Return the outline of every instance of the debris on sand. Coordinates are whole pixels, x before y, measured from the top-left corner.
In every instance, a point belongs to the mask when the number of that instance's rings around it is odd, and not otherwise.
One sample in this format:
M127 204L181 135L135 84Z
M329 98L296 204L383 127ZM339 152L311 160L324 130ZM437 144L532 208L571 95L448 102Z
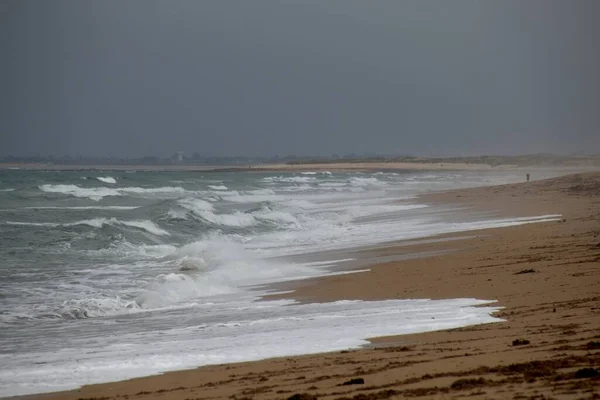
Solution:
M512 341L512 346L517 346L526 345L530 344L530 341L526 339L516 339Z

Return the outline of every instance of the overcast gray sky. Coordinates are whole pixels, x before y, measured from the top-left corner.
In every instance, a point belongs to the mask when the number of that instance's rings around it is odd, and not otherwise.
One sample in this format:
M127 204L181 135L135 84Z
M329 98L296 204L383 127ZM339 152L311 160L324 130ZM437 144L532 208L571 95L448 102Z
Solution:
M225 0L96 0L0 0L0 154L54 154L119 156L168 155L177 150L225 155L320 154L363 152L439 155L506 154L537 152L600 152L600 0L362 0L269 1Z

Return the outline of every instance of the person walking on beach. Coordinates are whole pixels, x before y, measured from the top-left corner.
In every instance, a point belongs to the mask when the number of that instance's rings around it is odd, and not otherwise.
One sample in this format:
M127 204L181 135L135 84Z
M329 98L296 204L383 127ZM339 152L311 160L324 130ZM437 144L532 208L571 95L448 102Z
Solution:
M530 174L528 173L527 172L526 177L527 182L531 181L530 180Z

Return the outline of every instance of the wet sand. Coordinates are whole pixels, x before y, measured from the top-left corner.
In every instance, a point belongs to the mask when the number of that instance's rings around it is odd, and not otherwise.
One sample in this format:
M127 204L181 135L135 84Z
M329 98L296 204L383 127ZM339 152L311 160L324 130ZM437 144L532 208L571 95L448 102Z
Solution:
M430 204L448 204L510 216L563 214L559 221L439 236L457 240L393 245L385 248L365 251L386 255L437 252L430 256L373 265L369 272L332 276L292 283L295 293L285 294L301 301L331 301L343 299L377 300L399 298L427 298L438 299L463 297L496 300L505 308L496 315L506 322L428 333L371 339L372 346L356 350L206 367L120 382L86 386L76 391L28 397L55 399L284 399L300 393L295 399L385 399L389 398L560 399L600 398L600 173L588 173L535 182L428 194L421 199Z

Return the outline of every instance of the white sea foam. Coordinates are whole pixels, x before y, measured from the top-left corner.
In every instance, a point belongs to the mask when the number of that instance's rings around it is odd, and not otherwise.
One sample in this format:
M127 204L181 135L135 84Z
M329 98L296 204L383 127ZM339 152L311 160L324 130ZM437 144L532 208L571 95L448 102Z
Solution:
M282 211L272 210L266 207L252 214L256 219L269 221L276 222L282 222L288 224L296 225L300 225L299 221L292 213Z
M247 214L237 211L231 214L217 214L211 211L207 211L201 210L194 213L206 221L217 225L235 227L248 227L256 224L257 222L255 218L251 215Z
M349 182L323 182L318 184L320 187L327 188L327 187L336 188L344 187L349 185Z
M205 211L210 211L214 210L214 206L210 203L204 200L196 198L185 198L178 201L178 204L187 209L194 212Z
M80 198L88 198L92 200L98 201L105 197L112 196L118 196L122 194L116 189L102 187L94 188L83 188L76 185L68 184L61 184L57 185L45 184L38 187L41 190L48 193L55 193L64 194Z
M185 189L181 187L162 187L152 188L130 187L126 187L122 188L117 189L122 193L129 194L162 194L176 196L182 195L188 193Z
M96 218L78 221L70 223L32 222L6 221L6 225L23 226L50 227L71 227L85 225L95 228L101 228L106 225L119 226L119 225L124 226L132 227L146 231L152 234L161 236L164 235L168 236L170 233L159 227L154 222L147 220L129 220L131 221L121 220L114 218Z
M546 222L559 220L561 215L546 215L534 217L489 219L477 221L449 223L436 220L424 215L420 218L413 217L409 219L383 218L367 219L358 223L352 223L352 215L335 213L330 216L319 215L322 219L304 220L302 229L290 229L279 232L268 232L257 235L250 241L246 243L246 247L266 257L297 254L309 252L349 248L370 245L385 242L418 238L447 233L513 226L527 223ZM356 213L365 215L359 208Z
M211 282L211 279L198 274L189 273L170 273L160 275L136 298L136 304L145 309L156 309L161 308L175 304L185 307L191 305L185 302L195 300L201 297L207 297L236 292L236 286L230 286L222 282Z
M208 185L209 188L215 190L221 191L226 190L228 190L227 186L223 185Z
M231 214L219 214L214 212L214 206L206 201L195 198L185 198L178 202L181 206L191 211L197 217L216 225L236 227L246 227L251 226L257 223L256 219L252 215L243 213L238 210Z
M186 193L186 190L180 187L167 187L151 188L131 187L115 188L101 187L85 188L70 184L61 184L57 185L45 184L39 187L40 190L49 193L55 193L68 195L80 198L88 198L92 200L99 201L108 196L120 196L130 194L144 195L145 194L161 194L171 196L178 196Z
M284 280L295 279L319 275L321 271L311 266L295 265L279 261L268 261L260 258L244 249L243 245L233 242L225 237L217 235L174 249L163 248L170 253L161 258L179 272L162 273L153 280L135 300L142 308L151 309L176 305L185 305L198 298L234 293L238 293L246 286Z
M224 192L220 195L224 200L235 203L249 203L272 202L282 201L286 199L286 196L280 194L276 194L273 190L265 189L263 190L253 190L241 192L237 191L232 191Z
M187 214L185 211L179 210L174 210L172 209L167 212L167 217L168 215L169 219L176 220L187 220Z
M109 177L97 177L96 179L102 182L112 184L116 184L116 179L112 177L108 176Z
M163 229L158 227L154 222L146 220L122 221L117 220L116 222L123 225L136 228L145 230L155 235L165 235L167 236L171 234ZM112 218L111 217L111 221L116 219Z
M133 210L139 208L139 206L31 206L29 207L24 207L24 209L47 210L111 210L124 211Z
M112 298L108 297L100 298L94 298L74 299L63 302L61 309L55 311L56 317L66 319L77 319L98 317L102 316L122 314L128 311L134 311L140 308L138 304L132 300L124 300L117 296Z
M330 303L295 305L289 301L252 303L252 298L243 298L244 302L237 301L227 305L202 308L205 318L186 319L155 332L138 333L132 329L131 333L116 333L108 325L102 338L87 339L84 335L70 340L71 345L59 351L0 355L3 365L11 358L12 367L0 370L0 395L6 396L69 389L85 384L112 381L211 364L256 360L256 359L343 350L367 344L365 338L455 328L468 325L501 321L489 315L498 308L490 307L473 307L484 305L489 302L470 299L440 300L394 300L374 302L344 301ZM135 326L137 322L122 321L120 326ZM38 363L31 364L32 355ZM186 281L176 277L171 277L176 281Z
M350 185L354 187L362 187L360 188L369 187L382 187L387 186L389 185L385 182L381 181L376 178L372 177L351 177L349 180Z
M67 224L63 224L63 226L69 226L86 225L97 228L100 228L105 225L109 225L116 226L120 225L125 226L132 227L144 230L152 234L161 236L162 235L170 236L170 233L159 227L153 222L148 220L135 220L127 221L119 220L115 218L96 218L92 219L79 221L72 223Z
M316 178L311 176L277 176L273 177L266 177L261 180L264 182L271 183L275 182L298 183L308 183L312 182L316 180Z
M4 189L0 189L0 192L11 192L15 190L14 188L8 188Z
M55 223L50 223L30 222L9 221L4 222L8 225L19 226L26 226L47 227L56 227L61 226L61 224Z
M133 244L123 239L119 239L108 247L96 250L86 250L82 252L90 256L95 256L103 259L107 256L117 256L121 258L125 261L132 260L147 260L159 260L173 254L177 251L177 247L167 244Z

